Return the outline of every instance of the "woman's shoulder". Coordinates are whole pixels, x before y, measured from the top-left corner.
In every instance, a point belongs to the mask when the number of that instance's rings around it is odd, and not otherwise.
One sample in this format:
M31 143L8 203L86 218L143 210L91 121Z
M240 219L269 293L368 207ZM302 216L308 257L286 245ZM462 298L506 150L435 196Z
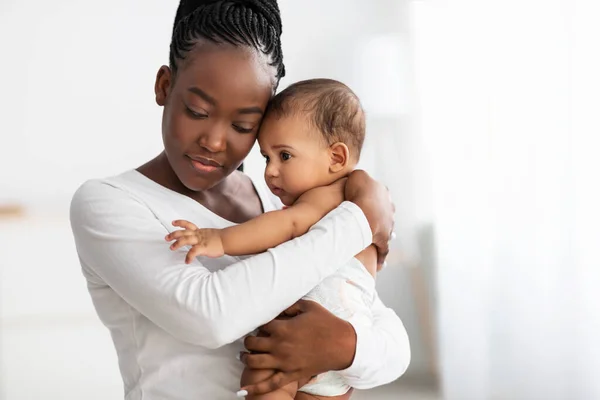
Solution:
M94 199L103 198L109 198L122 199L124 195L127 197L126 192L128 187L134 188L132 184L135 179L135 171L131 170L118 175L101 178L90 179L81 184L75 192L72 199L72 203L88 202Z
M83 224L94 226L110 224L114 221L116 223L128 223L145 224L148 220L155 224L158 220L163 224L168 224L175 219L198 219L206 214L203 207L188 197L173 191L155 182L136 170L131 170L120 174L103 178L91 179L81 184L72 197L70 208L71 220Z
M99 241L114 241L118 238L129 240L135 238L142 241L153 240L160 237L165 232L169 232L166 228L174 218L165 211L165 207L146 201L144 193L134 184L138 178L127 173L105 178L91 179L83 183L75 192L71 201L69 218L74 237L79 246L94 245Z
M79 186L74 195L72 200L85 200L91 197L101 197L121 199L124 197L130 197L132 198L141 197L146 193L151 193L152 195L174 193L168 189L151 180L136 170L132 169L119 174L102 178L89 179Z
M184 196L168 190L133 169L121 174L104 178L92 179L85 182L77 189L72 198L70 206L70 221L75 233L84 234L81 232L111 236L117 234L135 235L145 232L163 231L175 219L190 219L190 209L197 204Z
M157 207L153 203L163 204L165 200L164 195L169 196L168 190L147 178L135 170L130 170L120 174L102 178L89 179L79 186L72 197L70 207L71 218L85 219L104 218L108 216L115 218L130 215L138 215L148 216L161 210L153 210Z
M70 207L71 215L72 220L75 216L82 217L90 217L104 210L112 209L117 210L125 210L131 202L135 201L135 197L129 192L125 188L127 181L126 173L123 174L109 177L90 179L81 184L72 196Z

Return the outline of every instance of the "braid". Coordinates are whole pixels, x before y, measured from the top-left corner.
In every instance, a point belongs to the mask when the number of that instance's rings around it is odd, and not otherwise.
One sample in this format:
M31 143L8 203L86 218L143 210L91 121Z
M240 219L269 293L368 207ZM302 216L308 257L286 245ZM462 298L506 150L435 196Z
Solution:
M276 77L277 83L285 74L280 38L282 31L282 25L277 0L180 0L174 23L169 59L171 68L175 74L178 67L177 61L185 59L186 55L193 47L198 39L202 38L217 43L227 43L237 46L247 46L255 48L271 58L270 65L277 69Z

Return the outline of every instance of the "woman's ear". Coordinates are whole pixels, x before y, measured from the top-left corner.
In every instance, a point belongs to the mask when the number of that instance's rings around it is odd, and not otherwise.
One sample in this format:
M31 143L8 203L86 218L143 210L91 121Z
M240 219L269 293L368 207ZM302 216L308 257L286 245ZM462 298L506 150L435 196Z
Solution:
M169 95L172 82L172 72L168 66L163 65L159 70L156 77L155 88L155 95L156 103L160 106L164 106L166 103L168 95Z
M348 164L350 155L347 145L341 142L337 142L330 146L330 166L329 168L330 172L335 173L339 172L345 168Z

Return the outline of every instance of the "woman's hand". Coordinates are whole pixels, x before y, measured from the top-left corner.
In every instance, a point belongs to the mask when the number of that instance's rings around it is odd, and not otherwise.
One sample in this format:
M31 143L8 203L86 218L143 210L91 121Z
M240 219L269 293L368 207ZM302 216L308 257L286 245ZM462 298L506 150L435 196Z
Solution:
M242 353L241 360L248 367L254 369L273 369L278 371L268 379L242 388L252 395L269 393L291 382L305 380L324 372L348 368L352 364L356 348L356 334L351 324L335 316L316 302L301 300L282 313L280 317L261 327L259 336L248 336L245 340L245 346L251 353Z
M385 186L371 178L365 171L359 170L355 170L350 175L346 184L345 191L345 198L359 206L367 218L373 234L373 243L377 249L377 259L378 269L380 269L389 251L389 243L392 234L394 223L393 219L395 208L390 195L389 191Z

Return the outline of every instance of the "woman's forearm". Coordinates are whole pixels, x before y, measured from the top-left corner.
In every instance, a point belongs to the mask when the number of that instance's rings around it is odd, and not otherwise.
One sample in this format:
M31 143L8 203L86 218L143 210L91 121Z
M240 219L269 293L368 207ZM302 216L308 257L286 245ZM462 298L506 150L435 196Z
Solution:
M363 213L354 204L344 203L330 213L305 235L283 244L267 252L247 259L215 272L210 271L197 261L189 265L184 264L185 250L171 252L163 239L166 228L143 204L131 199L126 193L109 186L98 183L93 187L83 187L74 198L71 208L71 221L79 256L82 262L135 309L179 339L208 347L219 347L240 337L272 319L364 248L371 243L371 232Z

